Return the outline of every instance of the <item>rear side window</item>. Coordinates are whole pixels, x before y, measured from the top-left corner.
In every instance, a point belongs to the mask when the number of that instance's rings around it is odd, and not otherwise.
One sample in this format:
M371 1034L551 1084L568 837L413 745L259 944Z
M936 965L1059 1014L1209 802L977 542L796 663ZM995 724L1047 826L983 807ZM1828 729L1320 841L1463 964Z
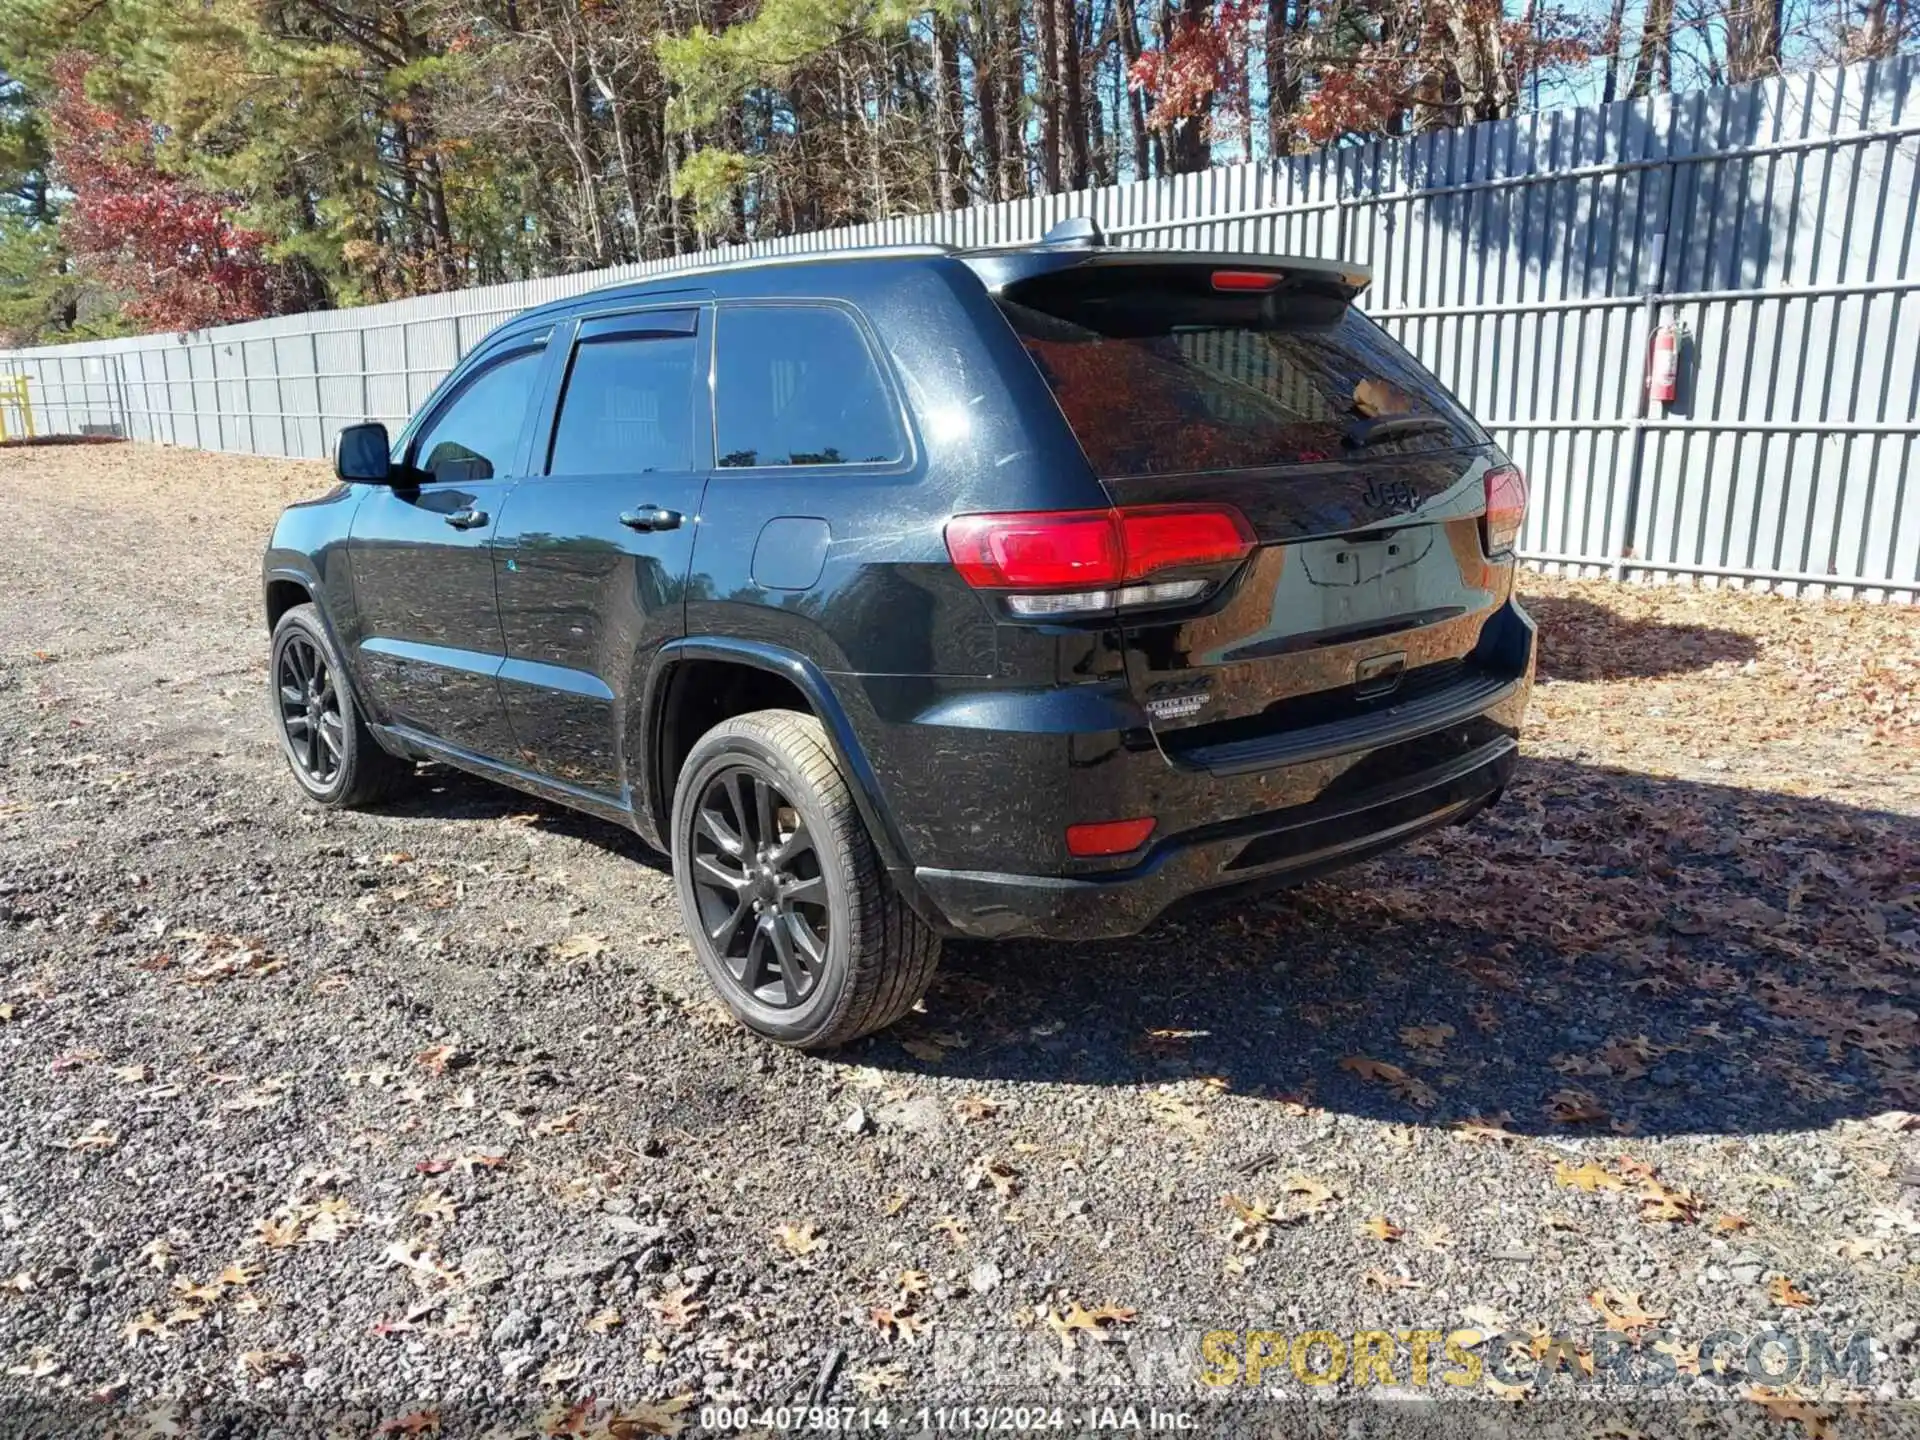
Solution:
M895 406L857 323L843 310L825 305L729 306L720 311L716 339L715 386L717 452L722 467L833 465L891 463L904 458L905 445Z
M1432 376L1386 334L1333 294L1282 289L1269 294L1216 294L1207 266L1116 266L1042 278L1013 288L1000 306L1042 373L1095 471L1112 478L1270 466L1340 459L1360 423L1390 415L1428 416L1436 421L1413 438L1380 444L1381 450L1479 443L1478 431Z
M551 475L590 476L690 470L694 464L694 384L697 342L692 335L636 337L628 335L584 340L575 352L557 420L548 470Z
M468 381L428 424L415 446L416 467L435 481L478 482L509 473L543 352L529 349L495 363Z

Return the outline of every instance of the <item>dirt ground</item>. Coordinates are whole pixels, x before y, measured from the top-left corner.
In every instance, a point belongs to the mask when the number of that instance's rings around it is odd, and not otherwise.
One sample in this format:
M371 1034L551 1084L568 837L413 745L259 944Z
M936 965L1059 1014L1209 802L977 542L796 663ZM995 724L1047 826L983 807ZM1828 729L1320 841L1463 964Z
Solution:
M471 1414L512 1414L506 1433L641 1434L783 1423L758 1407L812 1401L952 1430L926 1403L1140 1404L1347 1436L1557 1415L1577 1434L1911 1432L1920 1369L1920 612L1700 590L1526 579L1545 652L1522 772L1499 809L1390 857L1287 895L1169 922L1139 940L1082 947L952 945L922 1016L837 1055L796 1056L748 1039L702 991L662 860L621 830L443 771L382 812L334 816L301 802L268 733L258 556L277 508L329 483L318 466L121 446L0 452L0 1399L8 1422L140 1417L133 1433L431 1433ZM1381 1401L1437 1395L1463 1402L1390 1413Z

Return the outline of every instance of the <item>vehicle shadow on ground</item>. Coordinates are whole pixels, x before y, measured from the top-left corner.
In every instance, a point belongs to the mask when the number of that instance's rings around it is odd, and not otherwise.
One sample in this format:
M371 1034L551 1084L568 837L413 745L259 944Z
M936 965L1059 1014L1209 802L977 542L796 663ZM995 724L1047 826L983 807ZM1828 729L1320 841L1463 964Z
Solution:
M923 1017L847 1051L849 1062L984 1080L1139 1086L1218 1077L1230 1091L1408 1124L1447 1125L1481 1117L1522 1133L1757 1133L1795 1130L1920 1104L1920 921L1909 886L1920 857L1920 820L1815 800L1546 760L1530 760L1496 809L1394 855L1298 890L1163 922L1140 939L1081 945L950 945Z
M646 844L634 831L592 815L512 789L442 764L420 765L414 784L380 808L383 814L404 820L458 821L500 821L519 816L545 833L575 839L661 872L670 873L670 858Z
M1752 636L1716 627L1631 618L1580 596L1523 594L1522 603L1539 623L1541 632L1539 673L1542 678L1573 681L1649 678L1685 674L1725 662L1742 663L1755 657L1759 650Z

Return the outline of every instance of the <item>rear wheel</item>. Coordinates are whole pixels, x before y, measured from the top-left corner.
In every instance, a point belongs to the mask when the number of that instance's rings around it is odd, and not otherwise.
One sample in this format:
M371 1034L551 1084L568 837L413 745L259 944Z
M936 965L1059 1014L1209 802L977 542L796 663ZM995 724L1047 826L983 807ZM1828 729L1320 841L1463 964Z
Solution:
M340 808L370 804L393 793L411 773L413 767L382 750L361 719L334 647L311 602L288 609L274 628L269 673L272 712L282 749L296 780L309 797L327 806Z
M904 1016L924 993L937 965L940 942L897 894L878 862L845 778L815 717L770 709L727 720L698 740L682 769L674 803L672 846L679 899L695 953L721 998L749 1029L796 1048L833 1046L879 1030Z

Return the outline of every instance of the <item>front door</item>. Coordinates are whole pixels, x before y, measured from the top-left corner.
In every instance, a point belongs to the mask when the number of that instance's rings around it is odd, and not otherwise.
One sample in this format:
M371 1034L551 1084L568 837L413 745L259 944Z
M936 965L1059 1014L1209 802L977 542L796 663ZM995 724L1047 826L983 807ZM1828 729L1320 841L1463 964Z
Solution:
M569 785L626 804L628 779L642 775L638 754L628 754L627 720L657 648L684 633L685 588L710 451L706 387L695 382L706 373L702 307L685 305L586 318L578 324L549 442L535 458L496 539L497 586L506 650L500 685L517 744L517 764Z
M495 591L493 545L497 527L520 472L526 429L542 371L544 344L537 339L484 358L443 398L410 440L391 486L379 487L362 502L353 521L349 550L360 630L357 641L359 670L379 719L485 757L511 754L511 735L495 681L504 655Z

